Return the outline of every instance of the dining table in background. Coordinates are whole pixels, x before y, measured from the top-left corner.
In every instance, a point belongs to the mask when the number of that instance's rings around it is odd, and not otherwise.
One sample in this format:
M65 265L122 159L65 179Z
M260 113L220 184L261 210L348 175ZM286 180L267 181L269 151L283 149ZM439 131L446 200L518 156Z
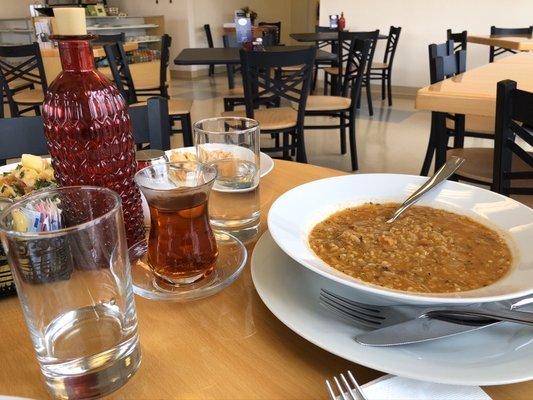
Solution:
M533 50L533 37L526 35L468 35L467 40L470 43L485 45L490 46L499 47L507 49L519 51L528 51Z
M235 85L232 68L229 66L240 64L239 48L187 48L182 50L178 56L174 60L174 64L179 65L217 65L224 64L228 66L228 83L229 89L233 89ZM336 60L336 55L322 50L317 50L316 57L316 61L332 61ZM266 49L270 51L286 51L302 49L303 46L273 46Z
M290 34L291 38L299 42L337 42L339 34L338 32L310 32L306 33L294 33ZM386 40L389 36L381 34L378 36L378 40ZM356 30L352 30L349 32L370 31L373 29L358 29Z
M439 113L441 117L432 129L438 129L437 137L443 137L447 134L444 114L453 113L486 117L495 117L497 82L508 79L518 82L518 88L526 91L533 92L533 55L519 53L467 71L461 74L422 88L417 91L415 103L415 108L419 110L426 110ZM446 146L438 146L435 159L435 168L442 166L446 158Z
M324 380L348 369L352 370L360 383L365 383L384 374L345 360L321 349L295 334L271 313L262 302L253 287L249 263L237 281L216 296L188 303L157 302L136 297L143 360L139 370L125 386L106 398L111 399L182 398L289 399L327 399ZM42 399L47 397L35 355L17 297L0 299L0 313L2 321L2 339L0 345L2 364L0 371L0 394ZM261 180L261 232L265 232L268 209L281 194L299 185L315 180L345 174L340 171L276 159L273 171ZM533 382L484 388L493 400L528 399L533 392ZM255 244L250 244L248 248L250 257Z

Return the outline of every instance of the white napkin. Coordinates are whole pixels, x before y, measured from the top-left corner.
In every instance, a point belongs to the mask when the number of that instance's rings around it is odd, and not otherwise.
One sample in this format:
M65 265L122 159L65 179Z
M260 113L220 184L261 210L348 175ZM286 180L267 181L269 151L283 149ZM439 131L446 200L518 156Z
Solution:
M387 375L361 386L369 400L492 400L479 386L464 386L440 384L420 381L391 375Z

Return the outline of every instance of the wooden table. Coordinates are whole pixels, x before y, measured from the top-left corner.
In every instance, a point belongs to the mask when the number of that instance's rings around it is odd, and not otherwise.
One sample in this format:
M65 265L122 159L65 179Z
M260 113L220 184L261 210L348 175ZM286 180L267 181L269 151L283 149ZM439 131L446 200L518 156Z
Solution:
M212 399L327 399L323 379L350 368L363 383L378 377L381 373L359 366L323 351L295 334L274 317L261 301L253 286L248 265L239 279L228 288L213 297L185 304L154 302L136 296L143 360L140 369L127 385L107 398L114 399ZM1 329L0 352L2 356L2 366L0 370L0 394L21 396L41 399L47 396L17 298L0 300ZM276 160L274 169L261 183L261 233L265 230L267 213L273 201L283 193L300 184L322 178L345 174L339 171L308 165ZM494 400L529 399L533 393L533 382L491 388L487 390Z
M512 36L496 35L470 35L466 38L468 42L472 43L485 45L520 51L526 51L533 50L533 37L526 35L521 36L519 35Z
M430 144L437 141L435 155L435 170L442 166L446 159L446 146L448 138L446 127L446 113L452 113L488 117L495 117L497 83L503 80L510 79L518 82L518 88L533 92L533 58L528 57L521 54L516 54L474 69L465 72L456 76L420 89L417 93L415 103L415 108L421 110L428 110L433 112L432 117Z
M54 47L41 47L41 54L43 58L50 57L55 57L59 58L59 49ZM105 57L105 51L103 46L95 45L97 46L93 46L93 53L95 58ZM133 51L138 49L138 43L134 42L124 42L123 45L125 51L128 52Z
M500 61L488 64L468 71L464 73L418 90L415 103L417 109L443 112L489 116L495 116L496 86L499 81L509 79L517 81L520 89L533 92L533 58L517 54L505 58Z

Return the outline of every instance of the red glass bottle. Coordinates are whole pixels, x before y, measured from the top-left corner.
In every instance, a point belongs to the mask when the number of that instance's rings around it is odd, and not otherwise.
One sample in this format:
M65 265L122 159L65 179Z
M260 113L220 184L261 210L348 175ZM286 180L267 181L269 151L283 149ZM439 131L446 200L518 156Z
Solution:
M46 137L57 181L61 186L78 185L90 185L106 187L117 192L122 197L124 218L128 245L130 246L144 238L143 214L140 193L133 179L136 169L135 148L130 119L127 110L127 104L113 83L95 69L94 59L90 42L95 36L51 36L59 42L59 50L63 70L50 85L43 106L43 117Z

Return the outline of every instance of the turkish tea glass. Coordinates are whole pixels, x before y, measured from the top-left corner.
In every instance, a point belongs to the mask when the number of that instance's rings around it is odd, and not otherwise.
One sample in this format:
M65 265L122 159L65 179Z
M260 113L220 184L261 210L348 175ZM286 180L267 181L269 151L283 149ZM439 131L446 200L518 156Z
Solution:
M147 200L150 211L151 224L148 242L148 265L163 284L178 285L188 285L198 281L209 275L214 270L218 254L216 240L209 222L208 203L211 188L216 177L216 170L213 166L192 161L174 163L156 164L143 169L135 175L135 180Z
M141 358L137 327L137 319L132 287L121 201L118 194L106 188L78 186L42 190L26 196L3 211L0 217L0 235L11 268L24 315L47 387L54 398L93 398L103 396L123 386L139 367Z
M208 163L215 166L217 170L217 177L213 187L209 209L210 221L215 229L226 231L246 243L257 236L260 218L260 148L259 137L260 131L258 122L252 119L235 117L221 117L201 120L194 124L195 140L198 160L203 163Z

